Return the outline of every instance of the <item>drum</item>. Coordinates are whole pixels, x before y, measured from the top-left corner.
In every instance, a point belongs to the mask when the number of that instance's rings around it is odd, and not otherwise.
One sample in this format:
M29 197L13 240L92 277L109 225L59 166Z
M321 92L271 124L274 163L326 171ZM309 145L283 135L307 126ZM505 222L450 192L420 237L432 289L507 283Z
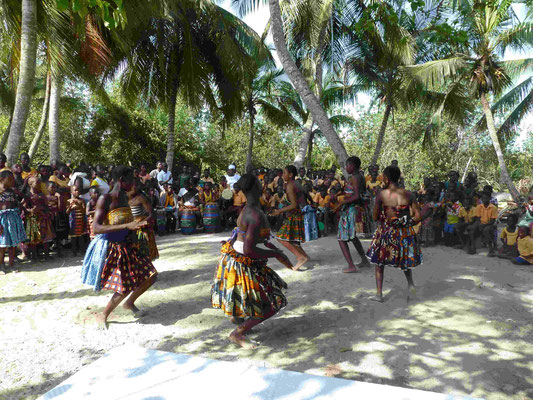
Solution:
M166 212L164 208L159 208L155 210L156 218L156 228L158 233L160 234L164 234L166 230Z
M221 196L224 200L232 200L233 198L233 193L231 189L227 188L222 191Z
M203 218L205 230L206 233L214 233L219 231L221 227L220 213L216 204L207 204L204 211Z
M186 235L195 233L197 225L195 212L191 210L187 209L186 209L182 211L181 226L181 232Z

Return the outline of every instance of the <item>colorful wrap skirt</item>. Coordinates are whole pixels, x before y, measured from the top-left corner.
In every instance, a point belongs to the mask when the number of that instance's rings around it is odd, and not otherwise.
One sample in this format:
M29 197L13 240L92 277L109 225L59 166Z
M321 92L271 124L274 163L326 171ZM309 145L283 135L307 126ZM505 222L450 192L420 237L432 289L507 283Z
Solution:
M391 221L387 220L382 221L375 233L371 245L367 251L367 255L370 261L381 266L392 266L400 269L406 271L422 264L422 255L419 241L412 224L406 223L399 219Z
M363 206L356 205L357 210L356 217L356 232L362 234L367 234L372 233L372 218L369 200L365 200Z
M41 244L42 242L39 220L37 216L32 213L28 213L25 217L26 232L27 240L27 244L34 245Z
M85 235L87 232L87 216L83 212L83 210L77 209L69 213L69 217L70 237L79 237Z
M232 246L230 241L222 246L221 255L215 274L211 292L211 299L212 307L220 309L227 315L242 318L249 317L263 320L271 311L277 312L287 305L287 300L282 290L287 288L287 284L277 273L267 266L267 259L252 259L236 252Z
M317 210L308 205L304 207L303 206L302 211L304 216L304 220L305 240L307 242L318 239L318 226L316 216Z
M2 228L2 232L0 235L0 248L16 247L21 243L27 240L26 231L25 231L23 222L18 209L10 209L0 210L0 225Z
M281 227L278 231L276 237L280 240L294 242L298 242L305 243L305 230L304 219L302 211L298 209L290 212L288 214L285 218Z
M361 213L361 207L353 203L348 205L344 205L339 218L337 238L340 241L350 241L356 238L357 231L357 227L356 222L358 217Z
M148 257L140 255L135 245L135 236L128 232L118 231L111 234L97 235L89 245L86 253L84 259L81 276L83 283L93 286L94 290L98 291L102 289L111 290L120 294L129 294L140 286L145 281L158 273Z
M159 254L155 238L155 234L152 227L147 227L137 231L138 246L140 254L144 256L148 256L152 261L159 258Z

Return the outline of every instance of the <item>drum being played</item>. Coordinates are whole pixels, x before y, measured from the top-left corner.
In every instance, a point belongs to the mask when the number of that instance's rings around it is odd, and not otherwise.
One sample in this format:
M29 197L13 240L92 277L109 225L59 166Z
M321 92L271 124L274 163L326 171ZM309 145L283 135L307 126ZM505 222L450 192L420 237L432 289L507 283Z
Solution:
M185 235L197 233L196 232L197 224L196 218L195 211L186 208L182 211L181 224L181 230L182 234L187 234Z
M221 231L221 222L220 213L218 208L216 204L212 203L210 204L206 204L204 211L203 218L204 225L206 233L213 233Z

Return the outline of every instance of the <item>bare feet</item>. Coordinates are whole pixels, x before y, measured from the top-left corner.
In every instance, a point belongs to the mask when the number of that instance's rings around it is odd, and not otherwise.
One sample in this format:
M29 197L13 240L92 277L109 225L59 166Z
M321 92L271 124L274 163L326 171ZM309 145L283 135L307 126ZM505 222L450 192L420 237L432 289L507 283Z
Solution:
M139 309L133 304L129 304L125 303L123 306L124 309L131 311L134 316L134 317L139 318L147 314L146 313L146 312Z
M236 333L234 330L229 336L229 340L234 343L246 349L254 349L257 347L256 343L255 343L247 338L242 334Z
M359 269L355 266L351 267L349 267L342 270L343 273L358 273L359 271Z
M411 286L407 288L409 289L408 290L407 301L416 300L417 298L417 294L415 286Z
M292 267L293 270L298 271L303 265L309 261L309 258L300 258L302 259L298 259L296 265Z
M375 301L381 303L385 302L384 301L383 295L381 294L380 294L370 297L370 300Z
M370 268L371 266L370 262L366 259L363 259L360 263L355 266L359 268L363 267L367 267Z
M109 326L109 325L106 318L103 314L98 314L97 316L96 314L97 329L100 330L107 330Z
M242 323L243 321L244 323L244 318L237 317L233 317L233 315L230 320L232 323L238 325Z

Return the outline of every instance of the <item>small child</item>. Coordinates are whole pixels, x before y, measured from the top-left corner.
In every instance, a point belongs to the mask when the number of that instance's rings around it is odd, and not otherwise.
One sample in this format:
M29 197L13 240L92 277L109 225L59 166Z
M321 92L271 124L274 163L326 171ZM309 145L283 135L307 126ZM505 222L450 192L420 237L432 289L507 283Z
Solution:
M473 206L473 199L470 197L465 197L463 204L459 212L459 222L455 225L455 229L459 242L460 242L459 246L465 250L468 251L470 247L469 240L469 236L465 234L469 226L471 226L475 221L475 214L476 210Z
M84 202L81 198L79 188L76 186L71 186L71 198L67 201L66 212L69 218L70 231L69 236L71 240L73 257L77 257L78 253L81 249L83 241L83 237L86 233L86 207Z
M507 227L502 230L500 237L503 245L498 252L498 258L512 259L518 257L518 246L517 248L518 231L517 226L518 218L516 214L511 214L507 219Z
M446 220L443 231L444 233L444 241L446 246L450 247L454 245L455 229L456 224L459 222L459 215L462 205L459 201L459 196L457 192L453 191L446 194Z
M91 240L93 239L95 235L93 229L93 223L96 206L99 196L99 190L96 186L92 186L89 191L90 199L88 203L87 202L86 212L88 224L89 235Z
M63 196L57 192L57 182L49 181L47 185L48 192L47 199L48 205L50 212L52 224L52 228L55 235L55 247L58 258L62 257L62 247L64 243L68 238L68 218L66 215L66 205L63 200Z
M518 235L517 244L519 256L513 259L512 263L519 265L533 265L533 239L530 235L529 227L525 226L520 226L518 229Z
M9 170L2 170L0 173L0 274L5 274L6 272L4 261L5 251L8 250L8 267L14 271L15 250L17 246L26 240L26 234L21 216L19 211L20 205L13 190L15 183L13 173Z
M39 178L35 176L31 176L28 180L28 185L30 189L30 194L29 201L25 199L26 217L26 233L28 238L28 242L32 260L37 260L38 252L38 246L42 245L44 249L44 255L45 259L49 259L49 244L55 237L51 228L51 215L48 206L47 200L41 189L41 182Z

